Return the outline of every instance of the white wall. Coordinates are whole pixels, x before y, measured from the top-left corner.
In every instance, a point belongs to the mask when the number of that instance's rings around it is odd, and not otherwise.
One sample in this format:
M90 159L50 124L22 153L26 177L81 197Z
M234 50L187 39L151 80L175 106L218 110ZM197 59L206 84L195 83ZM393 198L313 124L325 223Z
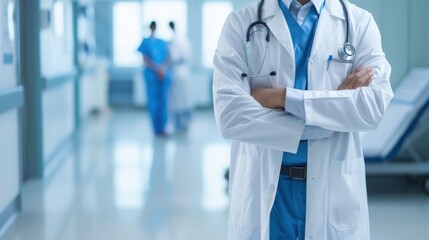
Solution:
M429 66L429 49L428 45L429 41L429 29L428 25L429 21L429 1L425 0L413 0L411 1L406 1L410 4L410 9L408 14L410 19L409 25L410 27L409 33L410 43L410 56L411 66Z
M45 90L42 97L42 109L43 113L42 115L43 137L43 155L44 161L48 161L57 148L74 132L74 89L73 82L68 82L68 83Z
M6 207L18 196L19 190L19 158L18 151L19 153L18 126L18 119L17 110L13 110L0 114L0 186L0 215Z
M20 178L19 161L19 126L18 109L14 109L1 113L0 114L0 215L12 202L18 195L19 191ZM7 25L7 15L5 15L5 5L6 1L2 1L0 5L0 27L1 31L0 40L0 91L6 90L17 86L16 65L15 42L11 41L5 33L8 33L8 29L1 29ZM13 58L13 63L4 63L3 58L4 54L12 54Z
M43 152L44 160L47 161L55 151L74 131L74 85L72 81L68 83L43 90L42 102L43 140ZM74 69L73 48L72 11L71 0L64 0L64 33L62 36L55 33L52 27L41 30L40 36L41 40L40 45L41 51L41 73L43 78L48 78L62 74L66 74ZM41 0L40 8L43 10L51 10L53 5L54 0Z
M429 27L427 26L429 22L429 0L413 0L411 1L407 1L411 6L409 14L410 20L410 28L409 32L410 38L409 46L410 52L410 65L414 67L429 67L429 47L426 46L429 42ZM429 133L427 133L421 140L416 143L416 146L419 151L425 158L429 158L428 141L429 143Z
M43 77L61 74L73 70L73 43L72 16L72 9L71 0L63 0L65 4L64 32L63 36L59 36L54 32L53 27L43 29L40 34L41 41L41 72ZM46 10L51 10L52 8L53 0L41 0L41 9Z
M409 58L408 54L409 50L410 40L408 36L409 26L409 10L410 1L396 0L380 0L376 1L362 0L350 0L357 5L365 9L372 13L381 33L383 46L387 58L392 67L391 83L394 87L399 83L403 76L407 73L410 66Z

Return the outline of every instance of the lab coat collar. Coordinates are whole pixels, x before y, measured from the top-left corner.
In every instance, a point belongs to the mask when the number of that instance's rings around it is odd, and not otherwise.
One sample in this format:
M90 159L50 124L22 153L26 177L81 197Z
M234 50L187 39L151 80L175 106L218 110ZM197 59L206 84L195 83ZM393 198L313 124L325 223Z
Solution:
M262 19L267 22L271 20L274 16L278 17L282 17L284 18L283 14L278 4L278 0L265 0L265 2L262 15ZM342 8L341 3L337 0L326 0L325 6L322 12L322 13L325 11L330 15L339 19L341 19L345 20L345 15ZM312 0L313 4L317 7L318 11L321 8L316 6L322 6L324 0ZM294 1L292 0L283 0L285 1L285 3L289 1L289 4L285 5L289 8L290 6L290 2ZM343 0L346 2L346 6L349 4L347 0Z
M294 52L290 31L283 14L278 4L278 0L266 0L263 10L262 19L268 26L270 30L286 50L292 59L294 59ZM311 56L314 56L326 42L329 37L334 31L337 25L334 19L345 19L341 4L338 0L326 0L325 6L319 18L319 23L316 32Z
M324 1L325 0L312 0L308 3L312 3L315 6L318 13L319 15ZM298 0L282 0L285 4L288 9L290 9L290 6L292 2L296 1Z
M326 3L324 9L332 16L339 19L345 20L345 14L342 8L342 6L339 0L326 0ZM344 1L347 8L350 3L349 4L348 0L342 0Z

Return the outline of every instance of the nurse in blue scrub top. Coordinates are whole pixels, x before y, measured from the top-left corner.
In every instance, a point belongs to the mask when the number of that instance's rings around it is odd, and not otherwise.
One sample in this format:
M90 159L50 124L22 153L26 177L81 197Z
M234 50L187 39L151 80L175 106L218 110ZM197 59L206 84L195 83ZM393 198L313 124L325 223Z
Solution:
M169 55L168 44L164 41L162 39L156 38L155 34L156 28L156 22L152 21L150 25L151 35L150 37L144 39L138 49L143 55L145 67L144 70L144 78L146 82L148 101L148 108L154 130L156 136L166 136L167 134L166 130L168 110L167 107L167 102L170 84L170 70L168 66L168 59Z

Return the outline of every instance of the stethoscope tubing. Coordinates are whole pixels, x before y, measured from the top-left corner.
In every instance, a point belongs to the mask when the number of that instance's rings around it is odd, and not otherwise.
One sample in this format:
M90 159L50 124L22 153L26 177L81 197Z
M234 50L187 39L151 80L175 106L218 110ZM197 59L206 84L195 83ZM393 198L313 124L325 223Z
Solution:
M270 30L268 26L262 19L262 13L263 7L265 0L261 0L258 6L258 20L250 24L246 32L246 44L245 49L246 55L246 59L248 70L252 71L251 75L244 73L246 77L259 76L265 61L269 43L270 41ZM251 57L252 53L251 52L251 48L250 44L252 36L255 32L252 32L252 29L258 25L262 25L266 29L267 33L265 37L266 44L263 55L262 62L258 70L256 72L253 65ZM342 6L343 10L346 20L346 33L345 40L342 46L339 48L338 53L340 59L334 59L338 62L347 63L351 63L351 60L355 54L355 50L354 46L350 42L350 22L349 17L348 10L344 1L345 0L339 0ZM353 51L349 54L346 50L346 47L351 47Z

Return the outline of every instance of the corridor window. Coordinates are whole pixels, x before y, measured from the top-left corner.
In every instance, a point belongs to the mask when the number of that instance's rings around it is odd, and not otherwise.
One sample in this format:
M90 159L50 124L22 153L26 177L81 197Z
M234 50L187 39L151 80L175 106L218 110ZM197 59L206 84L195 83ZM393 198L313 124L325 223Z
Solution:
M204 66L211 68L213 67L213 59L215 48L216 50L218 40L224 23L229 13L233 10L233 6L231 2L205 2L203 5L203 27L202 31L203 37L202 49L203 59Z
M186 35L187 31L187 5L185 1L155 1L143 1L143 23L144 35L147 36L150 34L149 25L151 21L157 21L157 36L167 41L171 40L172 36L172 32L167 24L171 21L175 21L176 30L179 35Z
M53 24L52 28L53 27L54 34L59 37L63 37L64 33L65 16L65 12L64 3L62 0L58 0L54 2L52 12Z
M137 51L137 49L142 39L141 10L141 2L116 2L113 7L113 62L116 67L138 67L142 65L142 58Z
M10 1L7 6L7 21L8 25L7 29L8 35L10 41L13 42L15 41L15 23L14 19L15 3L11 1Z

